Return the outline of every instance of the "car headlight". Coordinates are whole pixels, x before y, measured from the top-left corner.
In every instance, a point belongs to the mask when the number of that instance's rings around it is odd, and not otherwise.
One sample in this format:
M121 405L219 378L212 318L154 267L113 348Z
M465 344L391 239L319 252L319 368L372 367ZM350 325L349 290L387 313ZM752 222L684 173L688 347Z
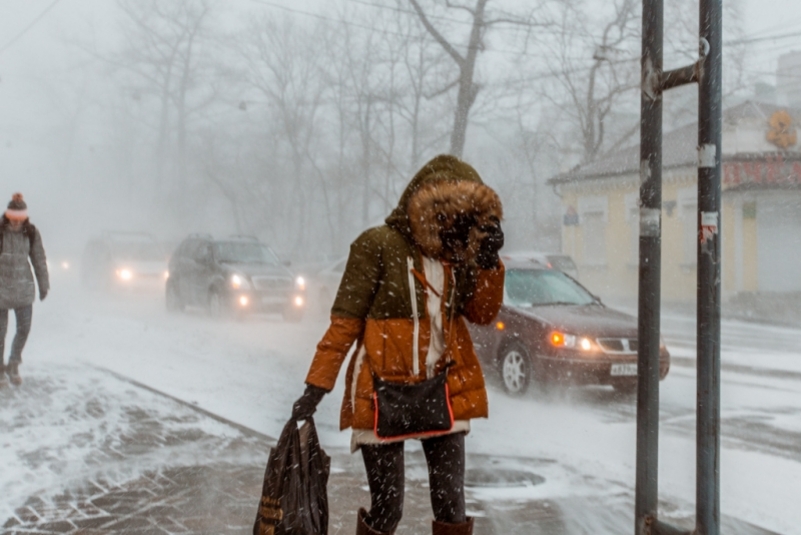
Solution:
M243 275L237 274L233 274L230 278L230 282L231 286L235 289L250 289L250 283L247 278Z
M295 278L295 287L296 289L301 291L305 291L306 287L306 282L304 278L305 277L299 276Z
M117 275L121 280L126 281L130 281L133 277L133 273L130 269L124 268L122 269L117 270Z
M552 331L549 336L549 340L552 346L561 348L576 349L586 352L594 351L596 349L596 345L591 338L578 336L557 331Z

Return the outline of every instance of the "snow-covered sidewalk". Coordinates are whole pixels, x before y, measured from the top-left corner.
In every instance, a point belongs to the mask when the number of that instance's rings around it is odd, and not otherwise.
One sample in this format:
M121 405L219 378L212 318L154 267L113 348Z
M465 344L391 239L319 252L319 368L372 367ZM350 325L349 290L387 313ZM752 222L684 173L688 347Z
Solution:
M301 393L306 369L327 323L310 318L299 324L284 324L279 318L263 317L240 322L214 322L196 310L179 316L165 313L160 295L149 299L88 297L64 287L35 312L34 326L22 371L28 388L37 376L64 378L64 388L71 392L87 377L107 387L101 405L123 405L130 391L154 395L98 370L106 369L180 400L181 411L198 407L264 435L277 436L285 422L293 400ZM623 533L632 531L635 433L634 402L607 389L579 389L546 397L534 391L516 400L490 387L491 419L477 421L468 439L469 469L543 476L544 483L477 485L470 489L471 509L486 529L480 533ZM801 385L798 380L724 372L723 450L722 455L723 513L781 533L800 533L794 505L801 473L797 443ZM677 522L692 520L694 488L694 370L688 365L675 367L661 387L663 428L660 437L660 495L665 501L660 511ZM334 454L339 472L355 479L361 497L332 495L332 500L350 500L333 508L347 533L352 530L352 512L368 502L360 456L347 454L349 433L340 433L336 426L343 387L341 383L321 404L316 419L324 447ZM23 486L0 470L0 490L16 500L15 507L41 488L64 489L70 481L38 466ZM431 515L425 492L425 470L413 460L419 457L419 444L408 445L411 488L407 503L408 516L424 523ZM1 441L0 462L27 460L24 450L50 449L48 434L61 433L53 430L25 435L30 441L9 459L8 441ZM247 465L260 478L266 456L265 445ZM82 456L67 445L52 448L56 460ZM42 421L60 421L61 404L50 406ZM728 526L727 533L754 533L740 524ZM685 346L674 353L689 361L693 357ZM112 430L119 417L111 422L92 423ZM141 470L158 466L145 456ZM11 419L0 407L0 423ZM794 338L795 332L781 332L783 338ZM234 425L222 435L241 431ZM164 397L159 403L176 403Z
M26 366L25 384L19 388L0 390L0 464L0 492L5 497L0 512L0 533L78 534L121 533L241 533L249 533L261 487L261 477L270 439L188 405L87 365L34 365ZM558 502L530 497L532 487L558 485L560 470L553 462L479 456L472 457L468 476L470 508L482 533L526 534L533 533L575 533L564 518ZM356 508L370 504L360 459L338 448L332 453L332 472L329 488L332 533L348 533L354 528ZM427 493L427 471L419 448L408 455L406 513L400 533L429 533L430 509Z

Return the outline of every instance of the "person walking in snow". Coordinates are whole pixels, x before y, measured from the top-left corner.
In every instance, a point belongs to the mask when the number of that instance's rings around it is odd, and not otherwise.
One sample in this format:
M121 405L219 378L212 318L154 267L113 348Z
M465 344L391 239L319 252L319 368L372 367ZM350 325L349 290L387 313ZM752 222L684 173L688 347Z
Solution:
M23 350L31 328L33 303L35 299L35 290L34 279L30 266L33 265L39 289L40 300L44 300L49 290L49 278L44 247L40 233L28 218L27 206L21 193L15 193L0 222L0 387L7 383L8 379L17 386L23 383L19 373ZM4 349L9 313L13 308L16 319L16 332L11 348L8 364L4 362Z
M502 207L498 195L484 183L474 168L453 156L441 155L428 162L413 178L385 225L364 231L351 246L346 268L331 312L331 323L316 351L307 376L305 393L293 404L293 419L310 419L324 394L331 391L351 345L357 344L346 373L346 390L341 409L340 429L352 428L352 450L362 450L371 495L371 509L358 511L356 535L392 534L401 520L404 491L404 439L420 439L428 463L434 535L471 535L474 520L466 515L464 490L465 436L470 428L470 419L489 416L484 378L464 319L486 325L496 317L503 299L504 268L498 254L504 240L501 227ZM392 419L381 412L416 412L399 415L404 422L419 420L434 401L411 399L421 393L408 387L426 385L441 379L449 417L448 424L409 433L381 430L382 422ZM399 400L388 402L381 398L381 392L401 392Z

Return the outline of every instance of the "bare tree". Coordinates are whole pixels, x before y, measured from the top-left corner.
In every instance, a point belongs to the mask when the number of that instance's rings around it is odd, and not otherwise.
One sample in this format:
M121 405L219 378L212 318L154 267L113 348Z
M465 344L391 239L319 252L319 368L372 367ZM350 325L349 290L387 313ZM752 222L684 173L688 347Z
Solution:
M587 163L619 148L632 141L639 128L636 92L639 84L639 62L641 27L640 2L633 0L615 0L605 3L604 10L591 9L587 0L562 3L556 37L546 43L544 57L549 65L544 72L536 72L540 67L533 67L522 79L521 90L539 86L536 94L553 108L559 110L569 124L556 134L561 137L561 152L574 158L577 163ZM698 60L698 11L692 0L666 0L666 22L665 35L666 63L677 67ZM694 119L696 112L695 89L688 87L672 92L666 103L671 110L666 116L666 124L676 125ZM728 50L726 58L729 75L736 81L742 56L742 50ZM729 20L736 22L739 16L737 3L728 3L726 11ZM738 27L734 24L733 33L738 33Z
M442 132L437 126L445 108L436 103L443 95L442 87L447 87L448 67L445 52L437 45L432 44L425 34L418 33L415 23L403 17L396 17L397 32L404 36L399 52L399 63L402 71L396 101L398 112L409 127L408 137L410 160L409 165L410 169L416 169L422 164L424 148L439 144L448 131Z
M635 93L638 77L634 50L637 42L639 15L636 0L615 0L607 5L612 9L605 22L600 24L586 15L587 11L585 4L564 4L560 14L560 30L544 55L549 66L545 73L534 75L532 79L542 81L538 95L567 116L578 138L577 153L580 162L585 163L594 159L604 150L605 144L616 147L628 140L637 130L638 123L612 133L616 136L607 144L610 114L619 108L618 104L627 96Z
M177 191L183 191L187 187L188 171L188 122L218 98L217 86L219 78L203 49L212 45L212 32L209 26L213 4L211 0L118 0L118 4L125 17L122 32L124 47L118 55L103 59L114 65L122 75L125 90L134 100L142 101L149 96L156 97L158 104L157 120L154 125L156 132L156 192L165 179L165 166L174 151L177 183Z
M289 218L294 224L290 227L296 234L293 243L296 247L308 246L308 234L312 216L312 179L315 157L314 144L320 134L318 122L325 91L319 55L315 47L314 33L320 29L306 30L297 27L290 18L279 20L265 16L253 23L240 43L241 55L246 64L244 77L257 96L269 111L266 115L270 125L279 132L278 142L289 156L290 174L286 178L293 202L289 203L290 210L297 210L297 215ZM330 214L330 207L326 207L326 212Z
M499 24L513 24L531 29L548 24L543 20L538 21L534 14L538 12L542 2L538 2L534 9L527 17L505 14L492 14L487 12L488 0L475 0L468 5L449 0L444 0L447 10L464 12L468 14L470 28L467 39L466 52L463 53L436 28L432 22L432 17L428 15L417 0L408 0L426 31L430 34L452 59L459 71L456 80L446 86L442 91L448 91L453 87L457 87L457 95L453 126L451 134L450 152L460 157L464 148L471 109L475 102L482 85L476 81L476 66L479 55L485 48L484 40L488 30Z

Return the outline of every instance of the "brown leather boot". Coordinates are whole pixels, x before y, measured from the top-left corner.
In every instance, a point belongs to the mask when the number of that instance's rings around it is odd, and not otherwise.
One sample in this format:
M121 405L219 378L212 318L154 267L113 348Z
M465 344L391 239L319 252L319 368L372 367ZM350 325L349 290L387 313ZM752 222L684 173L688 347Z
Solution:
M382 532L375 530L368 526L366 522L367 512L364 508L361 508L358 513L356 535L393 535L395 531L391 532Z
M474 520L472 517L467 517L467 521L463 523L455 524L433 521L432 526L432 535L472 535Z

